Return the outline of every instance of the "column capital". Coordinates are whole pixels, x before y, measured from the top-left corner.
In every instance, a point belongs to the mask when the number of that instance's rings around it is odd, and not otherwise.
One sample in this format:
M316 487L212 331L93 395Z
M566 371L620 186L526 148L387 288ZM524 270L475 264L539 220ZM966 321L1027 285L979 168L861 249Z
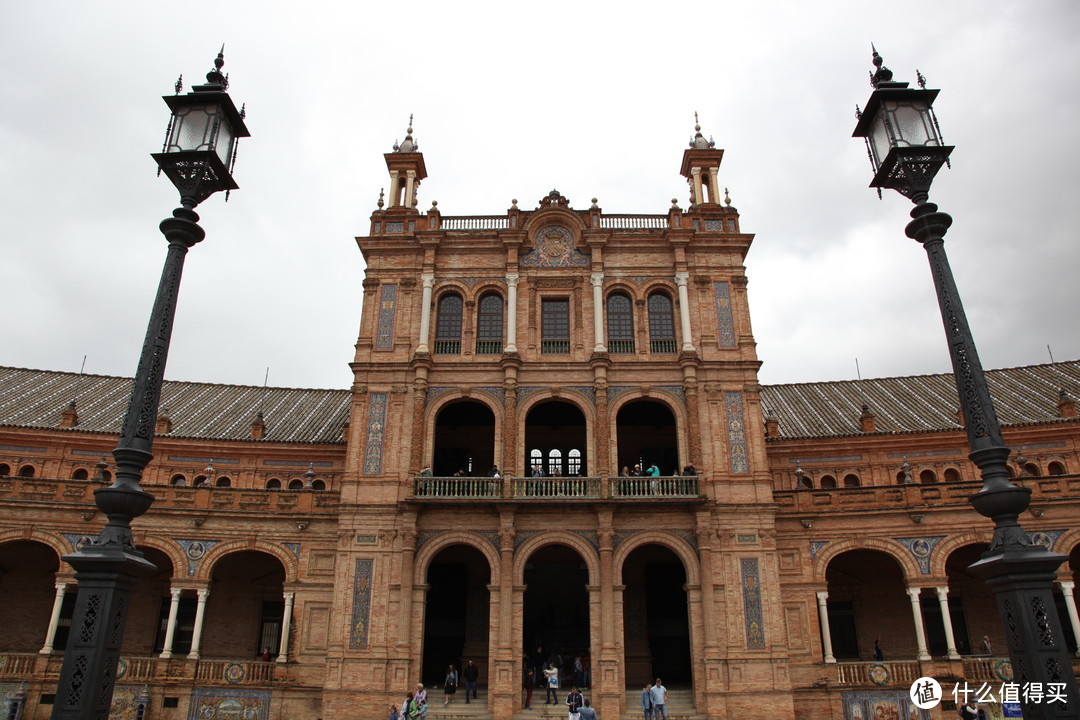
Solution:
M520 275L516 272L511 273L507 273L505 277L507 284L512 287L516 287L520 279Z
M201 588L197 590L198 602L205 602L210 594L210 588Z
M170 595L173 600L179 600L183 592L184 588L175 587L177 588L170 588Z
M817 599L819 604L823 604L827 601L828 597L828 591L817 591L816 593Z
M682 287L686 287L689 279L689 273L684 271L685 272L675 272L675 279L677 286Z
M948 596L949 588L946 586L938 586L934 588L934 589L939 599L943 599Z
M701 168L700 166L696 166L692 168L691 169L691 174L694 175L700 175L701 173Z
M604 273L600 272L593 272L590 276L591 283L594 288L601 288L604 280Z
M295 592L291 591L283 591L283 597L286 603L290 603L294 600L295 596Z
M1058 583L1061 589L1065 592L1072 592L1075 588L1075 582L1071 580L1057 580Z
M923 587L906 587L905 590L912 602L917 602L920 596Z
M435 277L434 273L428 273L426 272L421 274L421 277L423 288L427 289L431 289L434 283Z

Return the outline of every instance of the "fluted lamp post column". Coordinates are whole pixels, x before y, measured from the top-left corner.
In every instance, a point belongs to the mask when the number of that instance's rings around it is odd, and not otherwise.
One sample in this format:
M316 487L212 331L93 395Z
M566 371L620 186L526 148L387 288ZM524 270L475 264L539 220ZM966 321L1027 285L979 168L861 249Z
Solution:
M1031 490L1011 483L1005 466L1011 450L1005 445L988 387L945 251L943 237L953 220L928 200L930 187L938 170L946 163L953 148L943 143L932 105L938 91L925 89L925 79L918 73L919 89L909 88L907 82L896 82L875 49L872 59L877 71L872 74L873 93L864 111L859 112L854 137L864 137L875 175L870 187L895 189L916 204L905 233L922 244L927 253L948 343L970 451L969 458L980 470L984 486L969 498L976 511L995 522L990 548L969 569L988 584L995 593L1015 680L1022 690L1028 683L1060 689L1066 702L1027 702L1027 693L1021 693L1022 714L1029 720L1080 718L1080 699L1052 592L1056 569L1067 558L1035 543L1019 524L1019 516L1029 505Z
M150 460L159 401L186 251L205 237L193 208L215 192L238 188L231 176L237 138L249 136L242 117L227 93L228 80L221 72L223 54L219 53L205 83L180 96L181 82L176 82L176 95L163 98L172 111L163 152L152 154L159 167L179 189L181 206L159 225L168 243L167 255L152 311L118 445L113 454L117 469L113 485L95 490L95 504L109 519L98 538L63 559L75 569L78 591L70 635L58 683L52 715L53 720L106 720L109 715L130 597L140 574L155 568L134 546L130 522L147 511L155 498L140 487L141 474Z

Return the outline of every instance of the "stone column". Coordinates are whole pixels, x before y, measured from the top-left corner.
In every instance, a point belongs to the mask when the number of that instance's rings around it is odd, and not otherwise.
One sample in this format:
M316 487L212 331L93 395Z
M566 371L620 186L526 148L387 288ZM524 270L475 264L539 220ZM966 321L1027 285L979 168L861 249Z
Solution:
M176 625L178 618L178 608L182 592L182 588L170 588L171 599L163 650L159 658L166 659L171 658L172 654Z
M411 209L415 207L416 175L415 170L408 170L407 173L405 199L404 206Z
M203 629L206 602L210 591L209 588L197 590L197 607L191 649L188 655L188 659L197 660L200 658L201 637Z
M288 659L289 641L290 634L294 599L294 592L283 592L285 604L278 655L276 661L279 663L286 663Z
M718 177L718 167L710 167L708 181L710 193L710 199L712 203L719 204L721 201L721 196L719 192Z
M1058 581L1063 594L1069 619L1075 637L1080 642L1080 617L1078 614L1074 593L1075 585L1074 581ZM1080 656L1080 649L1078 649L1077 656Z
M507 352L517 352L516 342L517 334L517 290L519 279L519 273L507 273L506 280L508 289L507 312L507 340L505 350Z
M693 185L693 191L694 203L695 205L703 203L702 188L701 167L695 167L691 169L691 177Z
M58 582L54 585L56 591L52 610L44 644L39 653L42 654L51 654L54 649L53 645L55 635L58 625L66 587L67 583Z
M678 289L679 305L679 310L683 340L682 347L682 352L693 352L695 348L692 342L690 315L690 307L688 297L687 283L690 275L686 272L678 272L675 276Z
M833 654L833 650L831 640L831 630L828 615L827 603L828 591L820 591L816 592L822 640L824 649L824 663L835 663L836 660Z
M419 340L417 350L418 353L425 353L429 352L429 348L428 341L430 333L431 310L432 300L432 292L434 281L434 273L422 273L422 298L421 317L419 333Z
M603 273L597 272L593 272L591 276L593 291L594 319L594 352L607 352L604 340L604 308L602 290L602 286L604 278Z
M389 207L394 207L401 204L400 199L401 198L398 180L398 171L390 171L390 187L391 189Z
M948 603L948 586L944 587L936 587L935 589L938 599L946 637L947 645L947 654L949 659L957 660L961 657L957 651L955 641L950 609Z
M920 596L921 588L907 588L906 591L909 596L911 604L915 629L918 652L917 659L921 661L929 661L931 657L927 649L924 627L922 617L920 601Z

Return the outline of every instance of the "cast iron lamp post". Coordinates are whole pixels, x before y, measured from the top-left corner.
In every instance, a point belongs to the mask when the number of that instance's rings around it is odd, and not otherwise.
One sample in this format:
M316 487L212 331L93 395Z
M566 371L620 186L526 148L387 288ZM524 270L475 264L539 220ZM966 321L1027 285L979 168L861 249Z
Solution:
M990 548L969 569L987 583L995 593L1016 682L1022 691L1026 684L1040 683L1042 691L1059 690L1064 701L1029 702L1020 694L1024 717L1030 720L1080 718L1080 699L1052 592L1056 570L1066 557L1035 543L1020 526L1018 516L1028 508L1031 490L1011 483L1005 465L1011 451L1004 442L990 394L944 248L943 238L953 219L927 200L932 181L954 148L943 143L932 106L938 91L925 89L925 79L918 74L920 89L910 89L907 82L896 82L875 49L873 55L872 94L864 111L859 112L854 137L864 137L875 174L870 187L895 189L915 203L905 235L922 243L927 253L947 338L970 450L969 458L980 470L984 486L968 499L978 512L995 522Z
M178 80L175 95L163 97L172 112L163 151L152 156L179 191L182 204L159 227L168 242L167 256L152 311L118 445L113 454L117 469L113 485L95 490L95 504L109 519L98 538L63 559L75 569L78 591L70 636L63 662L52 714L53 720L106 720L109 715L129 602L139 574L154 568L134 546L130 522L147 511L155 499L138 484L150 459L159 401L186 251L205 237L193 208L215 192L238 188L231 176L237 138L250 136L227 91L228 80L221 72L223 54L219 53L205 83L182 97Z

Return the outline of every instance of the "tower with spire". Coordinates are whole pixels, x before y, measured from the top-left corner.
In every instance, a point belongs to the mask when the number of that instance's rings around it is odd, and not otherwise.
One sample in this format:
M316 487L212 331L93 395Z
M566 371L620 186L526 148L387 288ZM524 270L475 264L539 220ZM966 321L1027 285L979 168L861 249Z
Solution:
M404 140L399 144L395 142L392 151L384 155L390 177L388 209L402 208L415 211L417 200L417 192L421 181L427 177L424 159L413 136L413 116L411 115Z
M706 140L702 133L698 115L695 111L695 134L689 143L689 148L684 151L680 172L687 180L690 186L690 200L691 206L706 204L718 205L720 201L718 174L724 151L715 147L715 141L711 138Z

